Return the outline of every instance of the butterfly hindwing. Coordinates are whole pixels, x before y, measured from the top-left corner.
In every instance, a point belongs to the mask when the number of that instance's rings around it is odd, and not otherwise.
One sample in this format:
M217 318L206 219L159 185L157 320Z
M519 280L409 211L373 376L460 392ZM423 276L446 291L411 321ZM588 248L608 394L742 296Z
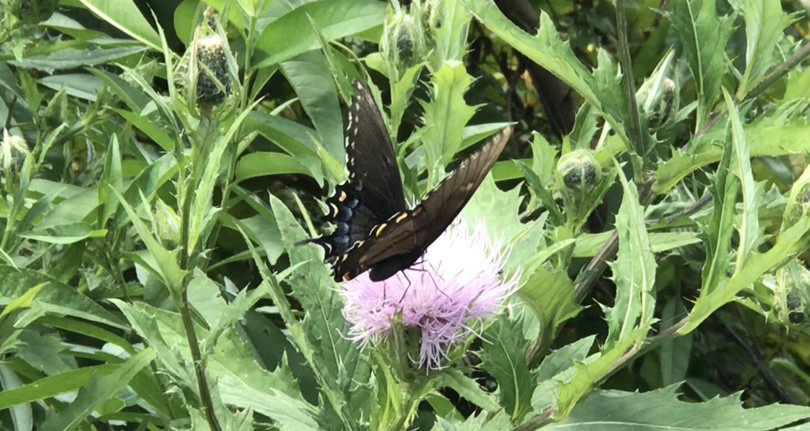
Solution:
M356 243L333 263L334 278L347 280L353 278L366 270L370 270L370 279L374 281L383 280L412 265L452 222L470 199L500 155L513 131L509 126L477 152L464 161L461 165L434 189L413 209L394 213L388 220L370 228L367 239Z
M349 176L349 180L335 187L335 191L326 201L329 210L322 220L335 225L335 229L332 233L307 241L317 243L324 248L326 261L332 261L341 256L354 244L366 238L371 228L385 220L392 214L406 209L405 201L393 147L381 115L371 94L356 78L352 83L357 93L350 100L345 146Z

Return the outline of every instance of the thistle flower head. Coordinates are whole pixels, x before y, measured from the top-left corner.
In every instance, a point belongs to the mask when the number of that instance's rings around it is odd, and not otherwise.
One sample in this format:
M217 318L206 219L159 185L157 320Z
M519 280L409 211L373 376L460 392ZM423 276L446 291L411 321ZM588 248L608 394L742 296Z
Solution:
M471 233L466 223L458 221L444 232L427 250L422 259L408 269L380 282L369 281L368 274L363 274L345 284L341 292L346 302L342 314L352 324L348 337L364 346L370 342L381 342L391 334L395 316L407 329L417 329L420 333L418 365L431 369L441 369L441 360L453 346L463 341L473 332L476 325L497 312L517 286L517 276L505 281L499 280L499 272L506 258L499 248L489 242L483 225L479 223Z

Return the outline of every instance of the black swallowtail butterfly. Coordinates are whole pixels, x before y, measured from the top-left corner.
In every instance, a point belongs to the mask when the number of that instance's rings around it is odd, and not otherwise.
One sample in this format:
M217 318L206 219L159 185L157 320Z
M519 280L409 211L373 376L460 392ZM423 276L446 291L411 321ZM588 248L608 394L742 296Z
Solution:
M372 282L384 280L414 264L430 245L441 235L467 203L497 159L512 133L509 126L477 152L463 162L411 210L407 209L393 146L380 113L368 89L356 79L352 83L358 93L351 98L346 139L347 166L349 173L349 180L335 187L335 193L326 200L330 212L322 218L336 226L333 233L309 240L324 247L326 261L331 263L335 281L349 280L369 269Z

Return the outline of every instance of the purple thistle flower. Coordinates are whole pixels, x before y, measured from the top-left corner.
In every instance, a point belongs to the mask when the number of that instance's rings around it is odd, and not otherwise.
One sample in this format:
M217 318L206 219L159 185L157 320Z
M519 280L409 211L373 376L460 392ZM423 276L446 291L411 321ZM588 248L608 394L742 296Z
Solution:
M400 312L403 326L417 329L421 332L420 351L418 365L440 370L442 357L446 357L450 347L466 339L469 334L476 331L472 328L497 312L517 287L518 276L506 281L499 280L499 272L506 258L499 246L488 241L485 226L477 223L471 233L466 223L459 221L450 226L427 250L422 259L408 269L380 282L372 282L366 273L345 283L340 293L345 300L343 315L352 326L347 337L364 347L370 342L381 342L391 333L394 316Z

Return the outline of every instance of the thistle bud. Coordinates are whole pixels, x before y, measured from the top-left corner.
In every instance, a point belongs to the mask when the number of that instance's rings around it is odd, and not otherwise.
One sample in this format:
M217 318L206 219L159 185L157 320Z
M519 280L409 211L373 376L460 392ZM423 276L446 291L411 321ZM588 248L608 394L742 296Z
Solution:
M585 191L590 189L598 182L601 177L601 168L593 156L592 151L584 149L580 149L568 153L562 156L557 165L557 170L561 177L566 188L572 191Z
M195 46L199 68L199 72L196 89L198 106L202 108L210 108L221 103L230 92L231 84L225 54L221 37L217 34L200 38L195 42Z
M203 116L210 116L213 108L227 101L232 93L232 84L238 80L236 63L218 21L217 14L212 8L204 13L202 23L197 26L194 37L186 53L178 65L176 71L174 85L186 95L190 109L195 105ZM219 111L218 115L229 111L233 104L226 103L225 109ZM195 92L190 92L193 87Z
M418 63L424 54L425 45L421 19L415 19L411 14L403 13L396 13L386 21L380 47L381 53L388 63L391 70L396 73L402 73L408 68ZM391 79L398 80L394 75Z
M788 316L790 323L797 324L803 323L804 319L804 316L801 298L799 294L796 290L793 290L787 295L786 300L788 311Z
M7 5L9 13L25 24L35 24L47 20L53 13L56 9L58 4L58 0L9 0Z
M22 159L25 155L29 154L29 149L27 143L23 137L10 134L7 129L4 128L2 144L0 144L0 170L7 172L16 166L18 166L17 162Z

